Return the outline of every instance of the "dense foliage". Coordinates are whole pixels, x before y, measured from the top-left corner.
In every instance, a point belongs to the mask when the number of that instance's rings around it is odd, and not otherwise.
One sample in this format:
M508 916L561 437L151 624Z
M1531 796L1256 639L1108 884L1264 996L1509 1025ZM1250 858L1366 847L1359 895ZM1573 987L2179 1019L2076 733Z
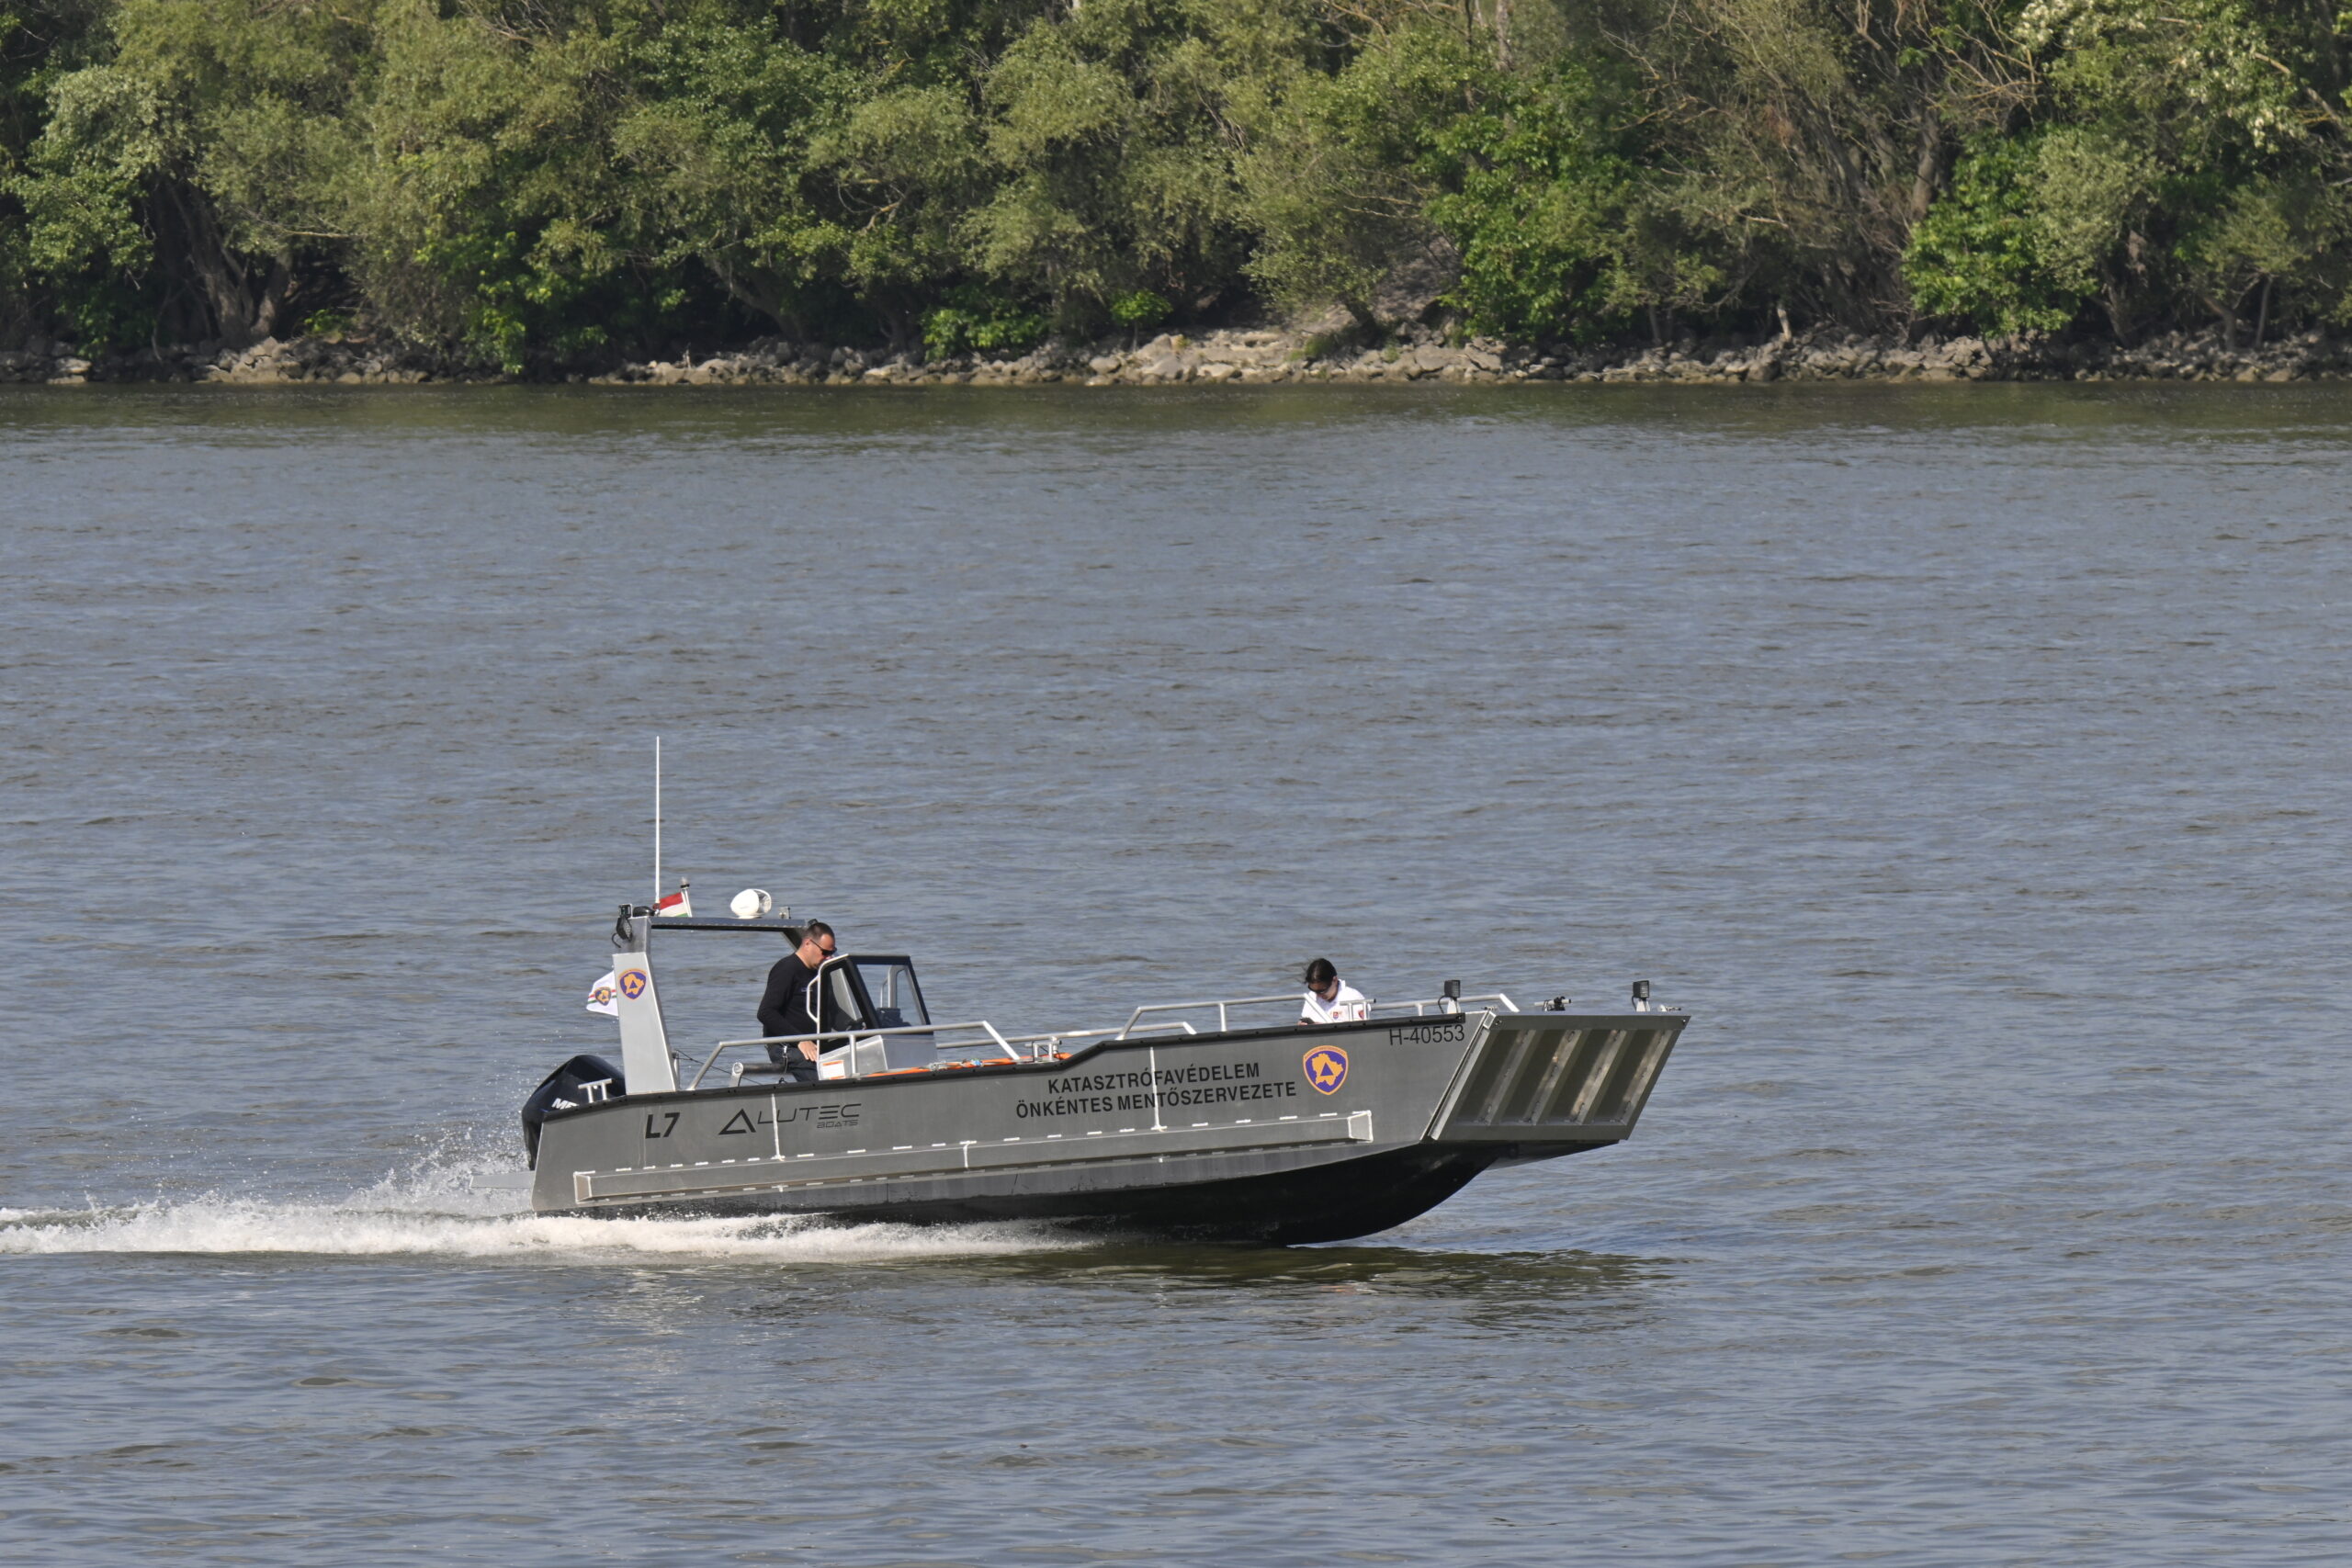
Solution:
M1430 301L1469 330L1549 340L1817 323L2142 333L2157 325L2218 324L2233 335L2352 320L2352 147L2346 105L2352 10L2312 0L0 0L0 339L59 333L88 346L248 337L355 324L525 362L785 333L960 351L1021 348L1050 333L1144 332L1252 307L1339 308L1369 333Z

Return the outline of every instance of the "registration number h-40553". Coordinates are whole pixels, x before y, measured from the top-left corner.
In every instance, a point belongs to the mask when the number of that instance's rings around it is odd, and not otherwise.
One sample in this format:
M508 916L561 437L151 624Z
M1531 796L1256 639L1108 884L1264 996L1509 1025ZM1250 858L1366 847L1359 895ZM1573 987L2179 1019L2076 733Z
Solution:
M1430 1044L1462 1042L1466 1036L1466 1021L1457 1017L1391 1027L1387 1032L1390 1044Z

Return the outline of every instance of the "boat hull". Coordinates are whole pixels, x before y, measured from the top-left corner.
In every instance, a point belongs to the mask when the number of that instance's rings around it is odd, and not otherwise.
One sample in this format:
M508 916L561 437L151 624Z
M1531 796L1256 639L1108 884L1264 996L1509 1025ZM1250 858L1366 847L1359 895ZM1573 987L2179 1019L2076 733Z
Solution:
M1395 1227L1446 1201L1490 1166L1494 1156L1482 1151L1414 1147L1367 1155L1344 1162L1261 1176L1211 1179L1147 1190L981 1195L865 1205L837 1200L821 1207L762 1201L758 1195L680 1201L632 1211L685 1217L801 1215L842 1224L879 1222L920 1225L1041 1221L1069 1231L1227 1245L1288 1246L1351 1239Z
M1191 1238L1281 1244L1345 1239L1387 1228L1435 1206L1497 1161L1546 1158L1615 1143L1629 1134L1685 1021L1680 1014L1479 1013L1102 1043L1067 1061L1008 1064L822 1083L631 1096L555 1112L542 1124L532 1200L540 1212L817 1214L917 1223L1022 1218Z

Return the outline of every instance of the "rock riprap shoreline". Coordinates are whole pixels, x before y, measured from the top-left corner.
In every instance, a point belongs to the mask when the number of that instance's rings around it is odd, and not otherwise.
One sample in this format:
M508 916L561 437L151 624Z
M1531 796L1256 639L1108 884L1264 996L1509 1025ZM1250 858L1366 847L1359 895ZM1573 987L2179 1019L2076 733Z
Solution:
M2352 343L2307 333L2255 347L2229 347L2218 333L2165 334L2132 346L2031 338L1926 337L1914 344L1822 332L1747 343L1601 348L1452 341L1417 329L1378 347L1334 346L1322 338L1272 329L1236 329L1082 344L1054 344L1017 356L924 359L913 355L768 338L721 353L517 377L453 354L354 337L270 338L244 347L202 344L84 356L62 344L40 343L0 354L0 383L189 382L221 385L474 383L532 380L614 385L1125 385L1434 382L1749 383L1849 380L1907 381L2152 380L2274 382L2352 377Z

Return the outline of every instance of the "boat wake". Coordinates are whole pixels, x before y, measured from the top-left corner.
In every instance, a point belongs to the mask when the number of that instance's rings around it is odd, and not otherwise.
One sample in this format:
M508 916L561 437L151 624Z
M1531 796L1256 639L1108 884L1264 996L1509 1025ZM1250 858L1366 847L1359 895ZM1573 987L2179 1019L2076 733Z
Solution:
M581 1264L653 1259L808 1264L881 1263L1062 1250L1080 1243L1038 1227L1007 1224L927 1227L876 1224L835 1224L804 1217L585 1217L521 1212L519 1192L473 1190L472 1179L511 1168L511 1162L443 1152L338 1201L299 1201L220 1194L124 1205L45 1210L0 1208L0 1255L107 1254L452 1258Z

